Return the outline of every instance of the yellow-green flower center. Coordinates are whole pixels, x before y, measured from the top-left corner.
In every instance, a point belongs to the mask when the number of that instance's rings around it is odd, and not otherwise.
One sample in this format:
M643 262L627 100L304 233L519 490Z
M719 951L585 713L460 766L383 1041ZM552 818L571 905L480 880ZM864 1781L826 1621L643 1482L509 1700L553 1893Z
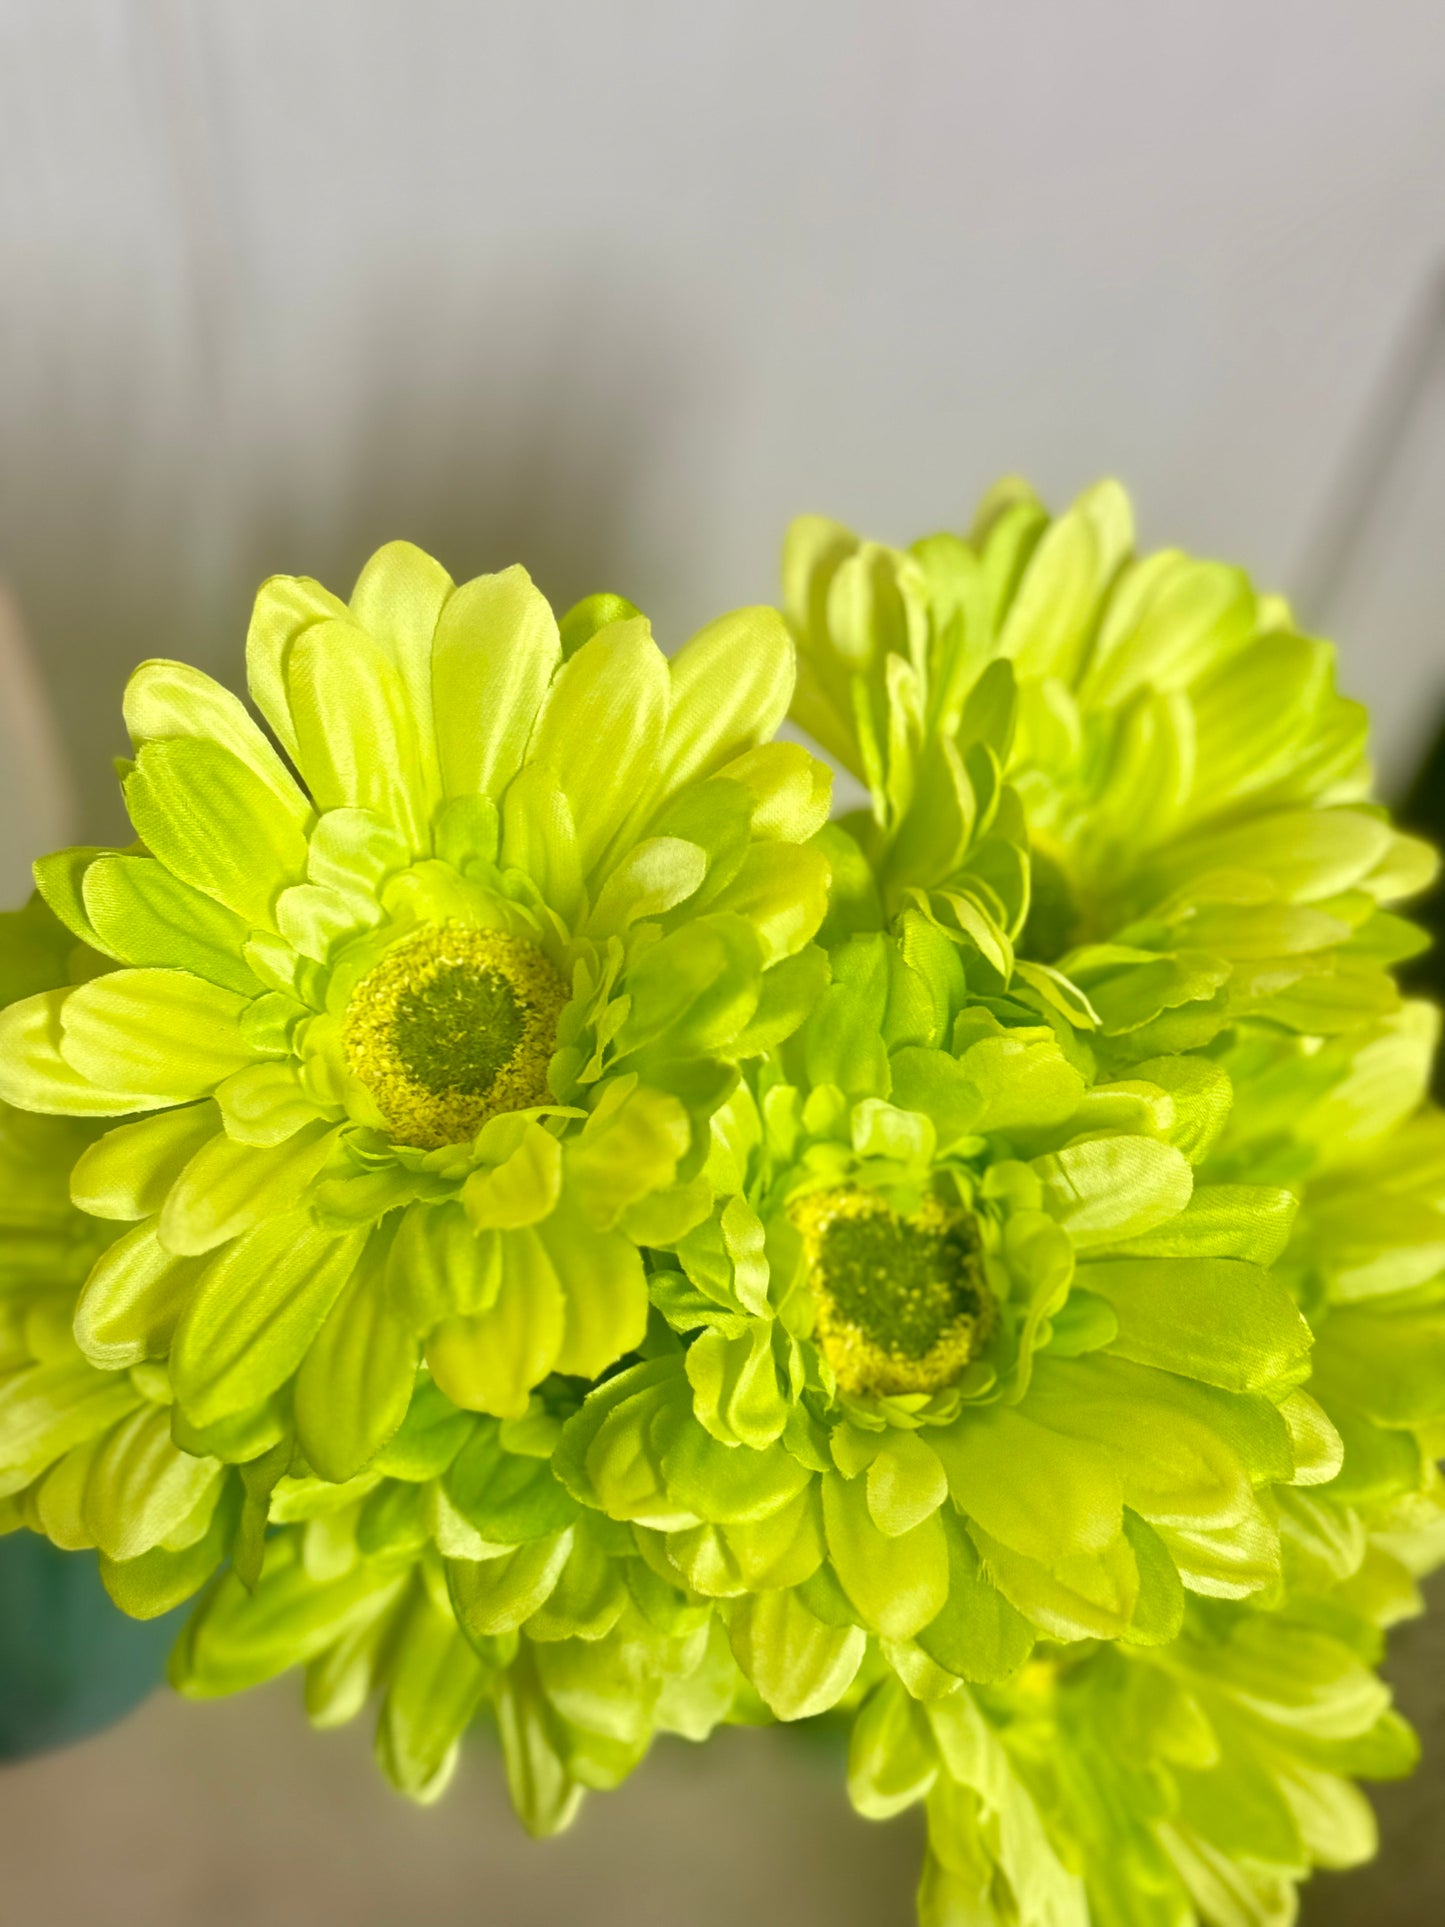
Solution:
M358 983L347 1006L343 1031L349 1065L369 1090L396 1142L428 1148L466 1141L493 1115L546 1102L546 1069L555 1046L556 1022L568 995L562 979L536 946L509 933L450 923L423 929L396 946Z
M899 1214L876 1192L847 1188L803 1196L790 1212L803 1236L809 1283L817 1305L816 1336L844 1392L885 1396L936 1391L955 1381L989 1336L994 1322L994 1303L984 1279L980 1243L972 1218L931 1199L912 1215Z

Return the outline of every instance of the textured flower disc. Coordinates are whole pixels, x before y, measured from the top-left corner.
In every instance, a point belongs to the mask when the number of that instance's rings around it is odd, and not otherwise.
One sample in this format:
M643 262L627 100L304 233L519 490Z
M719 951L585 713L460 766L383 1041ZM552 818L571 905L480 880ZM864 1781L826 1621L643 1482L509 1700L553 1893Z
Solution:
M983 1277L978 1233L969 1217L929 1198L916 1212L901 1214L880 1194L855 1188L805 1194L788 1213L803 1235L809 1283L818 1304L817 1337L844 1392L882 1395L935 1392L954 1382L993 1329L994 1303Z
M372 1093L396 1143L429 1148L470 1140L489 1117L547 1103L546 1070L556 1044L557 1021L568 994L555 968L537 947L509 934L446 922L404 940L367 974L351 993L344 1020L345 1052L352 1069Z

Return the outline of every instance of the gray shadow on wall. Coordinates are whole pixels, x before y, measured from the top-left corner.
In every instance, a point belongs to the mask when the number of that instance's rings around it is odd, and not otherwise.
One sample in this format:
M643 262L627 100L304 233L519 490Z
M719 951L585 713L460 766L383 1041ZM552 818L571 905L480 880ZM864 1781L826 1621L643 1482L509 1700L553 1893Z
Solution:
M457 579L521 560L560 610L591 589L616 588L646 606L652 593L676 596L676 584L640 581L645 517L638 504L663 428L672 436L700 388L665 317L640 310L641 291L537 273L521 296L506 273L494 270L485 287L428 281L426 310L358 290L359 323L328 368L305 342L250 340L176 383L153 344L136 337L130 406L58 422L44 394L3 456L0 572L12 580L78 793L82 839L129 840L109 759L126 748L119 701L130 668L149 656L178 656L240 688L246 625L256 585L271 572L310 573L345 595L367 555L384 541L403 536L435 553ZM95 360L125 367L125 341L96 339ZM132 445L143 418L150 443L143 462Z
M537 290L521 314L508 312L501 332L480 324L460 346L455 326L418 338L416 315L381 317L371 326L363 357L373 372L357 385L348 419L336 421L321 494L305 498L284 474L258 495L245 543L251 573L303 567L343 593L373 548L401 536L434 552L458 579L521 560L560 611L583 594L602 587L644 595L635 577L641 544L638 507L655 440L686 405L691 388L682 351L652 324L645 338L629 331L627 314L581 277Z

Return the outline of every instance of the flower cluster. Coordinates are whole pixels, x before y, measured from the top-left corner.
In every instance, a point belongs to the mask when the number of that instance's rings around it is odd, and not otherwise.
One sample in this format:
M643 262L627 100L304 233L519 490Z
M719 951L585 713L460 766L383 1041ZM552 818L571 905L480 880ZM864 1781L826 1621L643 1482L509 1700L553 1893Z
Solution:
M1335 694L1331 653L1237 571L1170 552L1135 559L1127 501L1106 483L1056 521L1014 483L987 498L974 531L894 551L808 517L787 538L783 611L739 611L666 657L630 603L595 595L558 620L520 568L461 585L404 543L380 551L345 604L308 579L265 584L247 642L254 708L178 663L146 663L127 689L129 850L67 849L36 864L39 897L0 931L0 1521L97 1554L114 1600L142 1617L197 1600L171 1665L183 1693L223 1695L302 1666L310 1719L329 1726L376 1706L379 1763L411 1798L439 1794L474 1721L494 1727L524 1824L546 1834L637 1766L656 1736L826 1715L850 1723L849 1794L872 1818L927 1804L924 1927L1160 1927L1285 1919L1300 1877L1368 1855L1373 1824L1354 1780L1407 1771L1414 1743L1374 1671L1385 1627L1417 1605L1414 1580L1445 1556L1445 1121L1425 1100L1436 1022L1390 975L1422 939L1392 907L1430 881L1434 857L1371 801L1362 712ZM788 714L867 788L867 809L831 822L828 769L777 730Z

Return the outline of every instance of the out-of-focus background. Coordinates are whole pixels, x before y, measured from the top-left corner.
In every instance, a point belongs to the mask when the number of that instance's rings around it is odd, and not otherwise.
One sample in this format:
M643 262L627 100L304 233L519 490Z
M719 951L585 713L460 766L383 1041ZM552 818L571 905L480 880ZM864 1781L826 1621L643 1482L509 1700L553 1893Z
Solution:
M235 678L253 586L272 570L313 572L343 590L370 548L397 534L431 547L458 576L522 559L558 603L600 586L628 593L673 642L723 607L770 597L785 519L817 507L896 540L963 520L997 472L1023 469L1056 505L1103 470L1135 489L1145 538L1238 558L1341 641L1344 684L1374 704L1383 781L1402 788L1445 693L1445 17L1431 0L693 0L0 0L0 894L18 902L37 848L122 832L108 757L124 749L118 695L135 660L173 653ZM442 1809L412 1814L375 1782L359 1736L311 1737L286 1689L203 1710L159 1698L107 1735L0 1775L0 1913L33 1922L312 1923L622 1921L907 1922L915 1840L850 1819L829 1757L795 1769L776 1738L738 1733L702 1756L674 1747L553 1849L519 1839L483 1750ZM1305 1910L1316 1924L1436 1922L1444 1889L1445 1715L1445 1638L1418 1627L1400 1638L1397 1677L1434 1753L1434 1776L1380 1801L1392 1857L1382 1870L1316 1885Z

